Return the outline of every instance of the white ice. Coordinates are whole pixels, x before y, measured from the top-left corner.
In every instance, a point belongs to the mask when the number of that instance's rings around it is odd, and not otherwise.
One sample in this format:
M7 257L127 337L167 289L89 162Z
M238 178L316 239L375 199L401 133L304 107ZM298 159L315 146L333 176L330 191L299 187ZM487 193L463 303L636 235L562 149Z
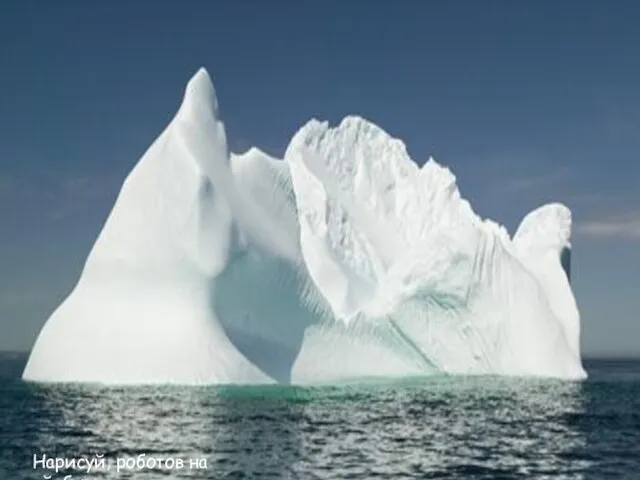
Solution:
M27 380L48 382L153 383L203 384L220 383L310 383L343 381L362 377L422 375L442 373L485 374L585 378L579 352L580 318L569 282L571 212L561 204L545 205L526 216L512 240L503 227L478 217L460 195L454 174L431 159L420 168L408 155L404 144L363 118L350 116L335 128L314 119L296 132L282 161L253 148L241 155L229 154L210 76L202 68L189 82L179 112L130 173L71 293L49 318L37 339L23 376Z

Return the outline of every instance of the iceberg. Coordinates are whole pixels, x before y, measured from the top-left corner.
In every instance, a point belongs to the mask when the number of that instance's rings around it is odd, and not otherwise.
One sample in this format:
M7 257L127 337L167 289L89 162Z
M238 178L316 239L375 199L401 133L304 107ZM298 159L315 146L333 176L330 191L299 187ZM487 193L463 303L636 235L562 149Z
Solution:
M341 382L366 377L392 377L439 374L492 374L580 379L586 377L579 352L580 316L570 285L571 212L561 204L548 204L526 215L513 238L498 224L480 218L460 195L454 174L431 158L420 167L409 156L403 143L361 117L349 116L333 129L327 122L311 120L293 136L282 160L273 158L254 147L242 154L229 153L213 84L207 72L201 68L188 83L179 111L126 177L111 213L90 252L76 286L46 322L35 343L22 377L28 381L57 382L216 384Z

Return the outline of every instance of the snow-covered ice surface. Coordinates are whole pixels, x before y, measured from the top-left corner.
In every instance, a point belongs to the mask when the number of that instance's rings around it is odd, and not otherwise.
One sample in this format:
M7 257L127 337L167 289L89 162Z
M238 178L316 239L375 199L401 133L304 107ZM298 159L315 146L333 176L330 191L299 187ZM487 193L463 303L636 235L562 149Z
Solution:
M37 340L23 375L25 380L53 382L75 381L109 383L300 383L335 382L373 376L403 376L442 373L524 375L585 378L579 353L580 317L569 283L571 213L563 204L546 205L526 215L512 240L503 227L478 217L460 195L454 174L431 159L420 168L408 155L404 144L361 117L347 117L335 128L313 119L297 132L281 161L253 148L241 155L229 153L213 87L207 72L201 69L189 82L178 114L130 172L73 291L48 319Z

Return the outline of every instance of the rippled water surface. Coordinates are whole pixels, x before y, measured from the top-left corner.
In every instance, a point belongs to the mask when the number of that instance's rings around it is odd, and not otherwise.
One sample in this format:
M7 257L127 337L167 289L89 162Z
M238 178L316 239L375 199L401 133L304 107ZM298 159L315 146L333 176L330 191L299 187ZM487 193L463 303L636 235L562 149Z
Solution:
M617 478L640 479L640 361L587 361L590 379L580 383L518 379L444 377L398 381L377 381L341 386L309 388L290 387L112 388L93 386L37 386L19 381L26 356L5 354L0 357L0 479L66 479L241 478L343 479L350 478L535 478L596 479ZM75 469L57 472L33 466L33 455L71 459L102 454L111 468L91 472ZM143 453L145 458L184 460L186 467L179 469L116 469L117 463L135 459Z

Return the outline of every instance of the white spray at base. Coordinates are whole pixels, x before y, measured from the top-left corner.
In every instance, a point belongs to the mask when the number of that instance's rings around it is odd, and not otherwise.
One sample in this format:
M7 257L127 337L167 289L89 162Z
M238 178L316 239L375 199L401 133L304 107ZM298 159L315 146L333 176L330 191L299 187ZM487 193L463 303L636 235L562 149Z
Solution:
M572 379L585 378L579 353L580 318L569 282L571 212L561 204L545 205L526 216L512 240L504 228L478 217L460 195L452 172L431 160L419 168L408 156L404 144L360 117L346 117L337 128L313 119L293 137L282 162L254 148L242 155L229 154L212 84L203 68L190 80L179 112L128 175L104 227L90 253L76 287L43 326L22 377L26 380L45 382L95 382L111 384L324 383L371 377L399 377L439 373L544 376Z

